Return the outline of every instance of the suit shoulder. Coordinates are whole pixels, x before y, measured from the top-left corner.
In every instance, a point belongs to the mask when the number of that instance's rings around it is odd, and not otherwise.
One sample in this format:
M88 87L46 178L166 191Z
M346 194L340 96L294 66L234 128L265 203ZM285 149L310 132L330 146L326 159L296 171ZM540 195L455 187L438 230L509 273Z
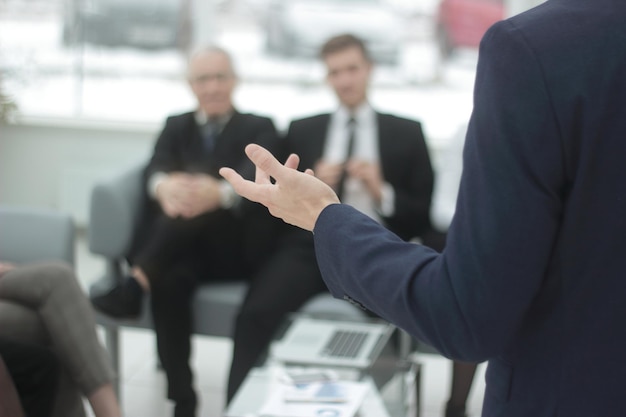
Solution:
M180 113L167 116L167 120L177 121L180 120L187 120L194 117L195 112L190 111L188 112Z
M194 120L194 112L187 112L183 113L170 115L166 118L165 124L168 125L180 126Z
M263 115L259 115L251 113L237 113L237 117L238 117L243 121L247 123L262 126L274 128L274 124L273 120L269 117Z
M193 111L185 113L170 115L166 118L165 123L163 124L159 138L176 136L181 132L186 132L190 129L195 125L195 119Z
M421 129L422 126L420 121L416 120L391 114L382 113L378 113L379 121L380 123L384 123L394 127L410 129Z
M272 122L272 119L269 117L252 113L236 113L237 117L250 121L263 122Z
M290 128L300 128L319 124L328 122L330 115L329 113L322 113L324 114L319 114L298 119L293 120L290 124Z

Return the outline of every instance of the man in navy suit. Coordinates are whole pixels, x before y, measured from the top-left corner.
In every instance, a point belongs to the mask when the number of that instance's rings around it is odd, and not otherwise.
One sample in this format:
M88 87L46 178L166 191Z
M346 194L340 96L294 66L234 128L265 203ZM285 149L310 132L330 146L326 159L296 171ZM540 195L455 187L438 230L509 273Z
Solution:
M433 171L421 124L416 121L377 112L369 102L368 93L373 66L368 50L362 40L350 34L336 36L326 41L319 53L327 70L327 80L339 103L336 111L293 121L290 125L284 143L285 153L297 153L301 158L301 168L314 168L318 177L342 194L342 200L364 212L406 240L419 238L440 251L445 236L432 230L430 222L430 210L433 186ZM286 226L277 251L252 282L236 321L233 355L228 387L228 401L232 398L248 372L259 359L287 313L295 311L315 294L327 291L315 259L313 240L311 234L293 226Z
M271 247L273 224L278 222L269 216L263 206L238 198L228 183L219 177L218 168L225 165L237 166L251 179L254 175L254 167L244 154L245 144L260 141L271 147L276 144L278 137L270 118L241 113L234 108L232 97L237 79L229 54L219 47L207 47L193 54L189 63L188 82L199 104L195 111L169 117L156 143L153 155L145 171L145 201L139 228L136 232L134 247L129 255L132 267L129 278L106 293L91 298L95 308L107 314L122 318L132 318L140 313L143 293L150 292L158 354L168 379L168 397L176 402L174 417L195 417L197 402L190 361L192 320L191 301L199 282L253 275Z
M291 156L283 166L266 151L253 144L246 151L259 168L256 184L240 178L233 170L220 170L242 195L266 205L273 214L314 233L316 254L325 282L336 297L350 297L418 337L426 340L450 358L477 361L488 360L483 416L530 417L616 417L626 415L626 396L624 390L626 339L626 163L626 3L618 0L549 0L538 7L494 25L482 40L475 89L475 103L464 148L464 167L455 216L450 227L444 252L439 254L422 246L410 245L347 205L340 204L332 189L310 175L296 171L298 157Z

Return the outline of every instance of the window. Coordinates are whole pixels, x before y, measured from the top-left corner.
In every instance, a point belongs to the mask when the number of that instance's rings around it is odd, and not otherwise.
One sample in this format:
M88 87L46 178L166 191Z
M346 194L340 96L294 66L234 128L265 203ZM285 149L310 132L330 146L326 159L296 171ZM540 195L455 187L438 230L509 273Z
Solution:
M317 49L326 37L338 32L353 32L364 37L378 62L371 98L378 109L421 119L430 138L446 138L469 117L476 56L476 36L468 46L460 42L441 55L439 47L442 21L438 0L410 1L406 0L122 0L6 0L0 3L0 70L4 91L14 98L22 115L161 123L167 115L188 110L195 105L184 78L186 54L193 45L215 42L232 52L241 80L235 101L242 110L270 115L281 129L293 118L332 108L335 100L324 84L324 70L316 58ZM502 16L502 4L489 0L442 0L443 3L484 3L481 10L476 7L457 8L455 13L474 13L473 21L482 13L489 22ZM446 38L454 39L452 28Z

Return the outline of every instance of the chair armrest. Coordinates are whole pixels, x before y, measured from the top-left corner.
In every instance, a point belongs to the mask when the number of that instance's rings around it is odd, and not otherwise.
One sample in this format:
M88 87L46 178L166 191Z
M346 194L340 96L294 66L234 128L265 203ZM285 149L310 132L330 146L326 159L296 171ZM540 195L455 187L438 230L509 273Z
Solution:
M2 205L0 209L0 260L18 263L46 260L62 260L74 264L75 225L69 214L46 208L26 207Z
M89 248L92 253L102 255L110 259L118 259L124 256L130 248L138 217L143 193L141 189L142 185L143 165L133 168L113 178L96 184L91 193L89 228Z

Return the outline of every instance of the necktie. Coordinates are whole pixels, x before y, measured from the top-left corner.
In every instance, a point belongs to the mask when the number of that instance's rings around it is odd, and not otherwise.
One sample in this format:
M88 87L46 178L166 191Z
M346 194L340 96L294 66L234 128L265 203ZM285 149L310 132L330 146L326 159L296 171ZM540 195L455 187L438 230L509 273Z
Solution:
M344 161L344 168L338 186L337 195L341 199L343 194L346 180L348 176L345 166L349 160L352 156L354 149L356 137L356 121L352 116L348 122L347 126L348 136L347 144L346 153Z
M213 150L218 131L217 124L213 121L208 120L205 124L201 126L201 133L203 141L203 145L204 149L208 152Z

